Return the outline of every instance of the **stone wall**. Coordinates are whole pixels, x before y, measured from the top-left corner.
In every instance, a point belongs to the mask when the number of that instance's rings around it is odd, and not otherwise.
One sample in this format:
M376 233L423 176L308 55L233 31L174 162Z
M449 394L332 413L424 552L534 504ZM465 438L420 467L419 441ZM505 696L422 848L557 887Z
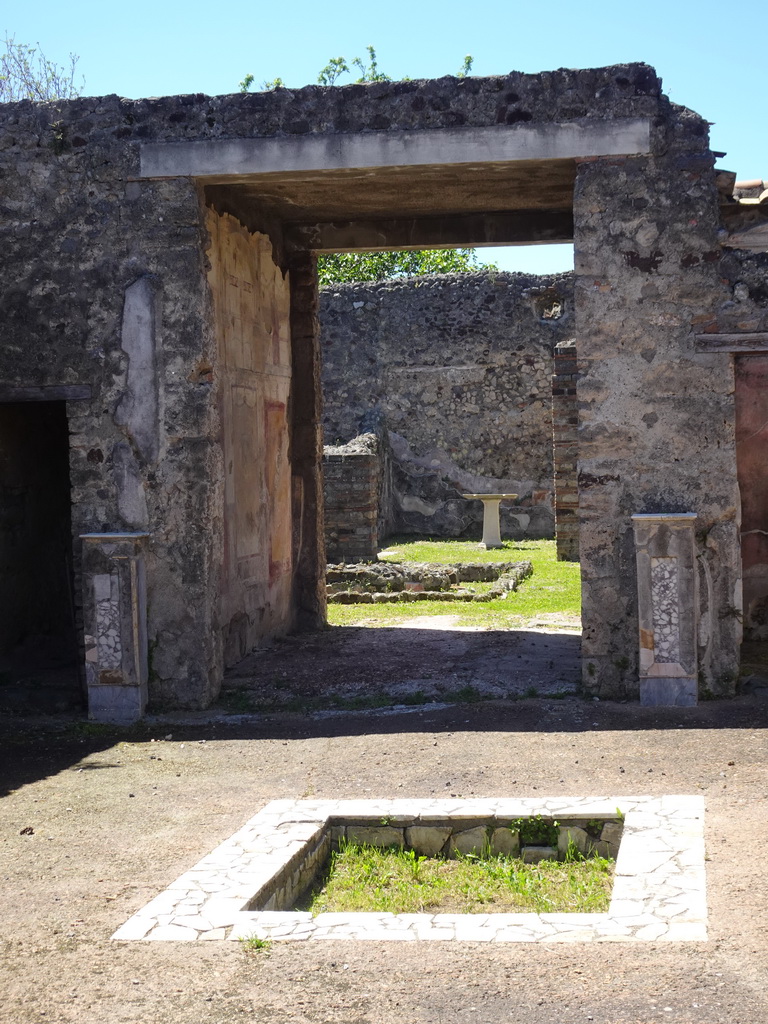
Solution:
M228 558L225 531L238 513L227 476L232 444L225 393L249 366L229 365L219 317L223 290L211 285L211 209L236 219L249 252L269 236L273 297L262 302L256 344L272 346L290 316L290 396L269 427L282 437L267 449L290 459L290 495L273 459L266 490L281 496L277 508L245 511L270 517L269 561L290 593L290 614L258 570L270 630L321 625L324 615L319 368L313 250L389 246L394 233L453 231L455 210L437 200L462 197L460 232L487 240L512 224L519 240L543 241L548 229L530 228L537 217L567 233L571 219L575 246L574 320L567 332L579 342L579 504L586 685L604 697L637 695L637 586L631 514L696 512L700 683L715 694L732 692L740 634L739 490L736 471L734 381L730 353L696 348L698 333L760 331L765 324L759 264L744 265L734 281L722 256L718 198L705 120L667 101L653 69L637 64L595 70L302 89L220 97L187 96L131 101L112 96L38 105L26 101L0 107L0 173L3 183L0 381L4 403L39 398L66 402L75 576L82 533L148 533L146 563L150 698L156 704L205 706L219 690L225 643L239 651L259 632ZM435 408L454 401L466 418L479 415L478 383L498 376L510 347L509 335L493 336L491 321L517 293L489 279L456 302L468 332L451 339L443 319L400 321L401 355L386 362L387 380L406 377ZM438 431L435 447L412 461L446 458L463 473L524 484L534 503L541 466L524 466L525 410L548 404L548 374L526 364L535 399L527 406L522 392L490 389L501 411L484 444ZM361 361L351 378L372 384L346 403L352 410L373 405L366 392L390 390L365 342L345 358ZM313 241L348 215L351 194L356 196L355 222L369 243L334 245ZM368 294L381 311L402 306L395 285L378 285ZM560 187L561 208L549 208L539 171ZM500 427L507 395L521 426L519 435ZM471 144L478 133L498 154L498 166ZM261 157L267 150L281 181L273 191ZM367 299L352 308L362 324L375 318ZM290 508L290 570L281 519ZM446 285L436 278L424 286L435 302ZM401 410L404 439L419 410ZM539 161L531 180L527 146L538 147ZM275 268L287 274L290 314ZM369 164L338 162L365 151ZM471 338L470 323L480 327L482 348ZM249 620L242 630L231 625L241 611ZM250 544L259 530L243 523ZM305 207L290 203L297 186Z
M700 686L714 694L733 692L741 627L734 597L740 592L739 503L735 456L733 374L727 354L697 352L696 333L727 296L720 269L718 196L705 123L690 111L666 104L652 131L653 156L580 161L574 195L576 336L578 348L580 558L582 570L584 683L595 695L638 695L638 604L632 513L697 513L698 567L702 576L699 639Z
M356 435L361 417L373 407L385 416L395 456L396 530L454 536L477 531L483 514L460 497L462 492L513 492L521 496L512 508L504 508L505 536L553 536L553 485L551 383L553 346L567 337L573 326L572 277L567 274L547 276L486 272L326 287L321 293L321 338L323 353L324 430L327 445Z
M216 364L205 270L206 235L198 190L190 179L139 183L137 146L126 140L151 120L148 108L110 97L57 104L12 103L0 109L0 166L3 178L3 281L0 311L3 327L0 378L11 396L14 388L65 389L67 415L75 593L81 594L79 534L150 529L153 539L148 556L149 628L154 700L195 706L209 701L220 662L220 633L215 624L216 561L221 532L221 503L214 486L221 473L214 378L200 368ZM55 134L51 123L66 124L66 141Z

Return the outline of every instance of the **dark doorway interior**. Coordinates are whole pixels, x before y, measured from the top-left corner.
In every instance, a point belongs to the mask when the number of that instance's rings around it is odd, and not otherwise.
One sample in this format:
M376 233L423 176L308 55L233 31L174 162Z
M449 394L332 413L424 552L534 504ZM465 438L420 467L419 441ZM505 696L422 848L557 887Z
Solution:
M0 708L11 711L59 711L82 706L82 699L78 668L78 646L76 636L72 579L72 552L68 433L65 402L51 401L0 404Z

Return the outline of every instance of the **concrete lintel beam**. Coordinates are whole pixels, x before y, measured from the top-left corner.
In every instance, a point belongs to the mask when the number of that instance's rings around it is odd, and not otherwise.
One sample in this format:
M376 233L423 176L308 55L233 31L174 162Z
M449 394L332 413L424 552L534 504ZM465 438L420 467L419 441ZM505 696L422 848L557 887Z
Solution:
M288 250L298 251L305 250L330 253L359 250L381 250L395 248L399 250L508 244L538 244L567 243L573 241L573 211L568 209L506 212L403 219L365 220L290 226L285 229L285 243Z
M481 164L491 162L534 161L645 154L650 153L650 122L648 118L592 119L562 123L529 124L432 130L393 131L219 140L206 140L178 143L148 143L141 146L139 178L193 177L219 179L283 172L406 166Z

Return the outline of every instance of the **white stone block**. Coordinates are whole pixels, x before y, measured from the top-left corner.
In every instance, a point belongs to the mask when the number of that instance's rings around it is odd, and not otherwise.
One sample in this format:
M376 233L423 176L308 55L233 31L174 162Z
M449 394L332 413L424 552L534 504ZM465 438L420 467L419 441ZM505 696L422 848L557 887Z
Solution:
M488 829L484 826L478 826L455 833L451 836L450 849L451 855L467 855L474 854L481 857L486 851L488 846Z
M133 941L143 939L147 934L155 925L154 920L150 917L142 917L134 916L119 928L110 938L117 940Z
M191 941L198 939L198 934L196 930L169 924L155 929L146 937L151 940L164 941Z
M417 854L432 857L436 856L443 848L451 833L451 829L447 827L442 827L422 825L418 825L406 828L405 833L406 842Z

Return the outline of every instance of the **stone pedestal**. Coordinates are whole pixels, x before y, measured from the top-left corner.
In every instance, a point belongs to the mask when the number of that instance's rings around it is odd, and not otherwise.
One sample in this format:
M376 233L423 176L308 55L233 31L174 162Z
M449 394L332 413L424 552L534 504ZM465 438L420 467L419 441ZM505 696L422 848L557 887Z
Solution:
M145 553L149 535L145 533L83 534L83 599L86 681L88 693L89 718L96 721L128 725L141 718L147 705L148 663L146 617Z
M500 500L517 498L518 494L462 494L465 499L477 499L483 502L484 509L482 541L479 546L486 549L502 548L503 544L500 535Z
M697 704L697 579L694 534L695 513L639 514L632 516L635 538L638 588L640 701L642 705L687 706Z

